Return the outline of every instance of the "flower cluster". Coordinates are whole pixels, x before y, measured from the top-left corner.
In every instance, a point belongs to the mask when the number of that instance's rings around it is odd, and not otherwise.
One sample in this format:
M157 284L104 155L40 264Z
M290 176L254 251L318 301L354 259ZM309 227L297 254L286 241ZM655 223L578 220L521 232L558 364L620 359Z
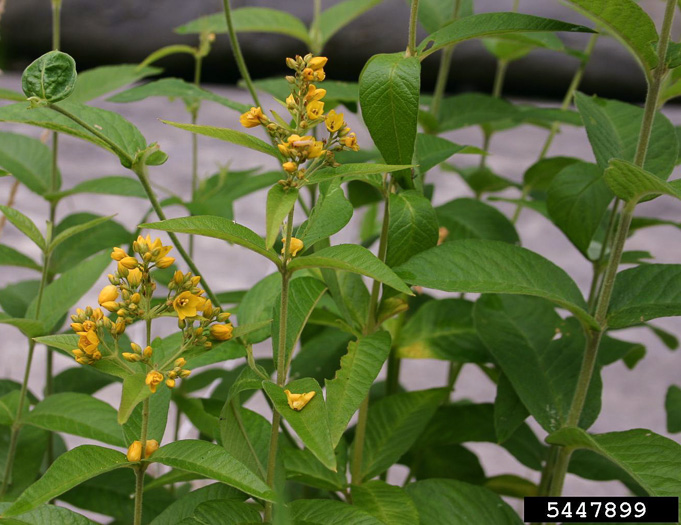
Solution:
M254 107L240 117L240 121L243 126L248 128L264 126L284 159L282 167L288 178L279 182L286 187L297 187L303 184L315 169L325 166L336 166L334 153L345 149L355 151L359 150L356 137L347 125L342 114L332 110L324 114L326 90L315 85L326 78L324 67L329 59L325 57L317 57L309 54L304 57L287 58L286 63L296 74L286 77L291 89L291 94L286 98L285 105L293 120L290 126L273 111L275 119L271 120L265 115L260 107ZM310 131L321 123L325 123L328 134L327 138L319 140ZM306 167L302 165L311 160Z
M85 310L77 309L76 314L71 316L72 320L71 327L79 337L78 348L71 351L77 362L85 365L90 364L101 359L102 355L100 348L101 339L100 338L102 328L106 327L111 328L112 323L108 318L104 316L102 310L98 308L87 307Z

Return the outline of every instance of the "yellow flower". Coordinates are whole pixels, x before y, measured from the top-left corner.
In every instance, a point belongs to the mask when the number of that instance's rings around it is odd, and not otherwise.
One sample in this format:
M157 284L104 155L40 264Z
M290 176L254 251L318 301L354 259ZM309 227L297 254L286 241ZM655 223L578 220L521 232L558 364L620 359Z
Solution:
M203 307L203 316L207 318L211 317L211 315L213 311L212 302L208 299L207 299Z
M325 76L325 72L323 69L319 69L314 72L314 78L312 78L316 81L320 81L320 82L325 80L326 74Z
M125 360L131 362L137 362L141 360L142 359L140 355L134 353L124 352L123 351L122 355Z
M282 166L285 171L289 173L292 173L296 171L298 166L295 162L287 161L289 162L285 162Z
M277 146L280 152L283 156L288 157L290 156L290 151L287 145L285 144L278 144Z
M331 110L326 117L325 121L328 131L332 133L337 132L344 127L344 115L341 113L336 114L335 110Z
M304 81L313 81L315 76L315 73L313 69L309 68L305 68L302 73Z
M194 317L197 315L197 311L202 309L205 304L206 299L193 294L188 291L184 291L175 297L173 303L173 307L177 313L179 319L182 320L188 317Z
M176 383L174 379L167 379L166 382L165 382L169 389L170 388L174 388Z
M148 358L147 359L151 357L153 353L153 348L150 346L146 346L144 350L143 349L143 354L144 358Z
M320 141L315 141L309 148L307 153L307 157L310 158L316 158L320 156L323 152L324 143Z
M314 85L310 84L308 87L308 91L305 97L305 101L308 103L321 100L326 94L326 89L319 89Z
M156 267L162 269L168 268L170 266L174 263L175 259L172 257L163 257L156 263Z
M110 257L114 260L119 261L124 258L128 256L126 252L120 248L118 247L114 247Z
M180 368L186 365L186 359L181 357L174 361L174 366Z
M135 287L139 286L142 280L143 276L142 271L138 268L133 268L128 272L127 279L130 286Z
M324 102L320 101L313 101L308 104L306 109L307 115L310 120L316 120L323 117L324 107Z
M300 251L305 247L303 241L294 237L291 237L291 241L290 256L295 257L298 253ZM284 246L281 252L283 256L285 253L285 247L286 241L287 240L283 239Z
M308 63L308 67L315 71L322 69L326 64L328 62L328 58L326 57L319 56L311 59Z
M302 410L317 393L313 391L307 393L297 394L291 393L288 389L284 391L287 397L288 404L291 409L298 411Z
M249 128L257 127L259 125L266 119L260 107L253 107L248 111L240 116L240 122L244 127Z
M151 439L152 440L147 440L145 446L145 458L149 457L159 448L159 444L157 440Z
M139 264L136 258L135 257L127 256L129 257L125 257L119 261L119 264L126 268L126 269L131 270L137 268Z
M90 330L86 332L78 332L79 337L78 347L88 355L93 356L98 350L98 346L100 341L95 331L94 330Z
M117 287L113 285L106 285L100 292L98 298L98 302L101 306L103 303L115 301L119 297L119 292Z
M119 305L117 302L113 301L106 301L108 302L101 303L101 306L111 312L115 312L119 309Z
M296 103L295 98L293 94L292 94L287 97L285 101L287 106L287 109L291 110L295 110L296 108Z
M213 339L220 341L226 341L232 339L233 327L230 323L226 324L212 325L210 328L210 334Z
M74 331L75 332L85 331L84 327L82 323L71 323L71 327Z
M345 147L350 149L354 151L358 151L359 150L359 146L357 143L357 141L355 133L351 133L344 137L342 141Z
M152 393L155 393L159 384L163 382L164 378L163 374L159 372L154 370L149 372L146 377L145 382L149 387Z
M139 462L141 459L142 447L141 442L136 440L129 446L126 457L129 462Z

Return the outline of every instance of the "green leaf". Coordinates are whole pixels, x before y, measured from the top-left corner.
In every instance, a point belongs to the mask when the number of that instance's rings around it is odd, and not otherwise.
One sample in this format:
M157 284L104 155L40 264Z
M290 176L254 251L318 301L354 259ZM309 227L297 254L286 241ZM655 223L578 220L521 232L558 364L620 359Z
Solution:
M416 505L422 523L430 525L468 525L472 523L486 523L498 525L522 525L522 522L514 510L497 495L491 491L485 488L454 480L431 479L421 481L407 485L406 491Z
M605 181L615 195L630 205L635 205L643 199L661 195L666 195L681 199L681 186L675 182L669 183L629 162L616 159L612 159L609 166L604 175Z
M38 140L22 135L6 132L0 132L0 167L7 171L28 188L39 195L43 195L51 189L52 154L50 148ZM57 188L61 183L61 176L57 172Z
M189 492L181 497L164 510L150 522L150 525L177 525L185 518L190 517L197 506L205 501L231 499L242 500L244 495L233 488L220 483L214 483Z
M68 190L49 194L49 198L62 198L73 195L86 193L95 194L125 196L142 198L147 199L147 194L139 181L130 177L118 176L108 176L99 178L86 180L80 183Z
M325 382L327 394L326 400L332 447L337 446L352 417L368 394L390 353L391 338L387 332L380 331L349 343L347 354L341 358L340 366L334 378Z
M583 162L578 162L568 166L557 174L548 188L547 209L552 221L559 227L584 256L591 260L599 259L602 246L598 242L594 251L590 249L600 228L608 213L608 209L613 199L613 195L605 181L602 168L594 164Z
M387 173L392 173L411 168L412 164L389 165L385 164L363 163L351 163L343 164L338 167L328 167L315 170L308 179L308 183L319 183L339 177L345 177L345 180L365 180L368 176L373 175Z
M260 7L243 7L232 11L232 21L235 32L261 32L288 35L301 41L309 46L310 42L307 28L300 19L284 11ZM220 12L213 15L205 16L175 28L175 32L179 34L206 33L227 33L227 27L224 13Z
M657 65L658 59L655 47L658 39L658 35L653 21L643 9L634 0L568 0L567 5L571 5L575 9L596 22L603 27L626 47L638 61L647 77Z
M17 210L13 208L4 205L0 205L0 209L7 219L12 224L27 237L37 245L41 250L46 251L46 243L38 228L32 220Z
M583 321L595 326L595 322L586 312L586 304L576 284L562 269L535 253L523 248L496 241L478 240L465 240L445 243L415 256L406 263L396 269L396 273L408 283L449 292L516 294L538 296L552 301L572 312Z
M429 34L435 32L452 21L454 17L454 7L449 0L421 0L419 4L418 19L421 24ZM458 14L460 17L471 16L473 13L473 0L461 0L459 4L459 10Z
M96 129L119 147L126 155L118 157L124 167L131 167L130 158L134 159L138 152L145 150L147 146L146 141L137 128L131 123L116 113L98 108L72 103L64 101L57 105ZM49 108L29 108L23 103L0 107L0 121L24 123L71 135L89 142L115 153L107 143L97 137L69 118Z
M252 523L258 523L261 519L261 515L257 508L250 504L232 499L217 499L200 503L195 509L190 519L183 520L183 525L201 525L213 523L221 523L226 521L235 525L246 525Z
M266 471L271 433L271 423L261 415L239 405L239 394L248 390L257 390L262 388L262 378L253 373L251 369L246 367L233 387L220 413L219 426L221 442L226 450L262 479L266 479Z
M560 31L593 33L592 29L556 20L529 15L507 12L499 12L497 13L487 13L470 16L456 20L429 36L419 44L418 49L419 54L422 59L443 47L466 40L483 37L501 35L509 33L526 32L553 32Z
M681 265L647 264L619 272L616 278L607 319L608 327L616 329L643 324L647 320L663 317L676 316L681 315Z
M128 376L124 379L120 405L118 411L118 415L117 420L119 425L125 424L128 420L133 411L137 405L152 395L150 388L145 382L147 372L139 372Z
M0 88L0 99L5 100L9 100L13 101L22 102L26 100L26 98L24 94L16 91L5 88Z
M44 505L33 510L10 519L3 520L8 525L95 525L95 523L87 518L69 509L52 505ZM12 503L0 503L0 514L10 507Z
M435 246L438 240L438 220L434 209L428 199L415 190L411 190L389 195L389 216L388 245L386 257L386 264L391 267L397 266L404 263L415 255Z
M676 433L681 432L681 390L678 386L672 385L667 391L665 402L665 407L667 418L667 432L672 433Z
M286 322L286 339L285 348L286 362L288 363L310 315L325 292L327 288L325 284L319 280L312 277L302 277L291 280L289 288L289 301ZM274 307L272 313L272 342L273 354L275 361L278 355L281 305L281 300L274 302Z
M416 480L435 478L448 479L454 479L478 485L484 484L486 477L480 461L476 455L463 445L438 445L425 449L420 447L415 454L407 453L399 462L408 465Z
M299 229L295 236L303 241L305 249L311 248L315 243L341 231L349 222L353 214L353 206L345 197L343 190L340 185L341 181L337 179L329 183L329 188L320 195L306 222Z
M111 260L108 252L84 260L79 264L65 272L61 276L46 287L43 294L39 315L36 315L37 309L37 297L30 303L26 316L30 318L38 318L48 331L53 328L56 324L96 282L106 267L110 264Z
M130 465L124 454L114 450L92 445L82 445L66 452L55 459L53 463L41 478L23 492L3 514L5 518L19 515L32 510L49 501L85 481L107 472Z
M314 499L316 500L299 500L293 501L290 505L290 513L294 523L302 525L382 525L382 522L364 511L352 505L339 501Z
M326 9L322 12L319 21L319 29L321 33L321 44L323 45L329 41L331 37L358 17L380 4L382 0L345 0Z
M404 53L374 55L366 64L360 76L360 91L359 98L363 119L377 148L387 163L407 165L411 163L414 153L416 139L420 89L420 60L416 57L405 57ZM394 173L401 186L408 189L414 187L411 172L407 170Z
M43 55L31 63L24 71L22 77L22 88L27 98L35 97L48 102L57 102L68 97L74 89L77 75L75 62L71 56L59 51L52 51Z
M171 394L171 390L163 385L159 385L155 394L150 397L149 404L149 414L147 434L147 439L155 439L160 443L163 439L167 423ZM142 431L143 419L143 404L138 404L132 411L128 419L122 428L126 446L129 446L134 441L140 439Z
M27 268L39 271L41 271L41 266L37 264L34 260L11 247L6 245L0 245L0 266L10 266Z
M313 453L326 468L335 472L337 468L336 459L331 441L326 405L321 388L313 378L303 378L289 383L286 387L290 392L295 394L308 393L313 391L317 393L302 410L298 411L289 407L284 389L269 381L263 381L263 388L277 410L287 421L305 445L308 450Z
M287 479L310 486L332 491L345 490L347 483L346 473L347 457L347 445L343 440L335 450L339 472L333 472L328 469L307 449L301 449L289 447L282 449Z
M614 158L633 161L635 156L644 111L640 107L614 100L609 100L596 97L589 97L581 93L576 93L576 104L583 119L588 136L598 164L602 169L606 169L610 160ZM643 168L664 180L669 177L676 163L679 146L675 134L674 127L664 115L657 113L653 125L649 148Z
M488 295L478 300L474 313L475 325L481 338L514 388L523 403L541 426L550 433L565 424L577 386L585 343L583 331L574 318L563 323L551 304L538 298ZM600 376L596 372L591 384L580 424L588 428L595 420L600 410ZM556 333L560 334L560 338L555 338Z
M121 428L117 423L114 409L107 403L85 394L73 393L63 393L49 396L35 406L28 416L23 419L24 423L55 432L62 432L100 441L112 445L122 447L125 443L122 438Z
M79 73L74 90L70 96L70 102L86 103L125 86L133 83L143 78L160 73L162 70L158 68L146 67L140 67L135 64L121 64L117 65L101 66Z
M306 268L328 268L348 271L366 276L383 283L402 293L413 295L410 289L399 279L395 273L368 250L358 245L342 244L319 250L312 254L295 258L289 263L288 267L291 272Z
M115 381L113 377L99 371L93 367L79 366L65 369L53 377L53 389L54 393L72 392L91 395Z
M415 162L418 165L420 173L424 173L456 154L482 154L484 151L476 147L456 144L448 140L438 136L421 133L418 133L416 141Z
M401 393L386 397L370 405L367 424L362 467L362 480L368 480L382 473L398 460L405 452L411 448L425 428L439 406L448 395L448 389L433 389Z
M178 123L164 120L160 121L164 123L193 133L218 139L235 144L263 153L279 158L279 152L273 146L254 136L238 131L227 128Z
M0 313L0 324L5 324L13 326L17 328L23 333L29 337L34 337L46 331L46 329L43 324L39 321L31 319L17 318L11 317L1 312Z
M402 489L378 480L374 480L363 484L352 486L352 500L354 505L372 515L387 525L413 525L419 523L419 514L410 496Z
M7 315L13 317L26 317L26 313L29 304L33 298L37 296L40 285L40 280L33 279L10 284L4 287L0 294L0 305Z
M239 323L246 324L272 320L273 305L278 297L281 293L281 275L278 273L268 275L257 283L247 292L239 306L238 315ZM271 327L267 327L250 334L244 338L246 343L253 344L263 341L271 336Z
M512 244L518 244L520 240L513 224L506 216L494 207L476 199L466 198L460 198L436 207L437 218L440 226L447 228L448 232L444 242L467 239L486 239L506 242Z
M266 249L271 249L276 241L284 221L294 206L299 193L297 188L290 188L286 189L282 186L276 183L270 190L267 195L266 214Z
M647 429L638 429L600 434L588 434L579 428L567 427L546 437L548 443L574 448L591 450L609 459L630 475L650 496L677 496L681 491L681 445L670 439L659 435Z
M183 218L171 219L154 223L141 223L138 228L143 228L180 233L185 233L221 239L247 248L266 257L279 266L280 260L275 252L266 248L264 240L254 232L246 227L221 217L205 216L196 216Z
M114 215L106 217L99 217L90 221L67 228L55 236L50 243L48 247L48 252L52 251L63 242L76 235L96 227L112 219Z
M166 445L160 448L151 456L150 460L175 468L194 473L207 477L234 487L250 495L269 501L274 501L275 495L268 486L245 466L220 446L202 440L181 440Z
M513 119L518 116L518 108L506 100L479 93L468 93L445 98L442 103L438 117L439 120L437 130L441 132L477 125L486 124Z
M250 106L237 102L233 101L178 78L163 78L143 85L134 87L119 93L109 98L108 101L119 103L126 103L139 101L151 97L166 97L171 99L180 98L187 100L205 100L215 102L221 105L242 113L248 111Z
M462 299L443 299L429 301L420 307L408 320L400 331L394 345L396 357L411 359L441 359L459 362L470 362L481 363L490 361L490 356L478 336L473 323L473 303Z

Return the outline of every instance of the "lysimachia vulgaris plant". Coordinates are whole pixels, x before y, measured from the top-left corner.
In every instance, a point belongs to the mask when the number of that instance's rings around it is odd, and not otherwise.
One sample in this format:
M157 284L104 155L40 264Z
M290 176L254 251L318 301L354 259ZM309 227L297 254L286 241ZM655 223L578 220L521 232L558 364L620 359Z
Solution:
M310 25L281 9L229 6L174 29L195 42L166 45L140 62L78 71L73 57L61 50L61 0L52 0L53 48L25 68L20 91L0 88L0 122L24 124L47 131L40 140L13 130L0 132L0 169L15 178L2 216L18 231L0 229L0 265L37 273L36 279L2 281L0 323L27 338L23 381L0 380L0 522L40 525L105 523L204 524L520 525L522 497L576 495L568 474L593 482L616 481L622 496L681 496L681 445L671 437L681 431L681 383L665 385L667 428L611 430L599 418L606 368L618 362L633 371L646 356L646 348L621 330L646 331L674 350L679 340L655 319L681 315L681 265L650 263L655 254L630 249L630 237L679 222L641 215L663 197L681 198L681 184L669 178L679 162L679 131L661 110L681 92L681 45L671 37L678 1L667 0L659 28L635 0L564 0L589 21L582 25L522 13L523 3L508 0L505 12L479 13L475 0L410 0L404 48L370 57L356 82L341 82L340 63L327 44L351 22L382 0L344 0L324 9L322 0L312 0ZM614 36L633 56L648 87L644 107L581 93L582 81L598 41ZM516 62L540 49L574 62L574 73L559 106L546 107L504 99L505 79ZM181 100L188 122L161 121L167 132L184 132L190 155L184 168L162 166L175 153L147 140L132 122L96 104L103 95L112 103L143 103L155 97ZM479 39L498 65L491 93L447 94L455 47ZM299 55L279 57L287 76L252 79L238 39L245 32L273 33L297 40ZM89 173L73 185L71 173L61 173L65 134L115 155L123 175ZM563 267L571 267L561 253L538 254L525 247L529 220L555 229L587 264L590 282L580 287ZM221 39L227 37L245 90L239 102L205 88L201 81ZM501 172L494 151L505 138L523 136L544 134L519 181ZM131 199L109 216L95 210L62 216L62 202L89 194ZM226 153L214 173L203 175L204 136L243 150L236 163ZM45 229L22 212L14 197L21 186L44 200ZM192 57L193 80L159 77L164 58L177 54ZM582 133L592 147L578 156L557 155L567 137ZM243 257L260 258L273 272L245 283ZM486 401L471 401L462 378L478 378L493 394ZM225 111L219 127L202 124L207 104ZM31 391L32 366L44 359L44 389ZM452 131L471 129L478 145L454 143ZM182 190L154 173L181 168ZM575 50L563 41L562 33L582 33L585 47ZM41 261L21 252L18 233L37 247ZM421 74L428 64L438 68L432 95ZM243 198L265 221L250 223L238 201ZM451 196L450 174L460 176L464 193ZM502 470L485 455L493 449L507 458ZM239 289L220 291L229 276ZM82 298L99 283L91 301ZM52 359L68 367L57 373Z

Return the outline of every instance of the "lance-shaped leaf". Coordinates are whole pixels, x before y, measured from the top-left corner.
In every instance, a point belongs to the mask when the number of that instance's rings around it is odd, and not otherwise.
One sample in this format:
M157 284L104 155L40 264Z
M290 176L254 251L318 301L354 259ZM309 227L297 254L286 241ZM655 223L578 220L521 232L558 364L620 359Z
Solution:
M112 219L113 215L111 216L103 217L99 217L87 222L70 227L62 231L53 238L48 247L48 251L52 251L58 246L70 238L78 234L86 231L92 228L94 228Z
M406 488L407 494L412 498L420 515L421 523L427 523L431 525L468 525L472 523L486 523L498 525L522 525L522 521L514 510L497 495L489 489L459 481L440 479L429 479L410 484Z
M501 35L510 33L551 32L561 31L570 32L581 32L594 33L589 28L556 20L523 14L507 12L500 12L496 13L487 13L470 16L457 20L432 34L419 44L418 49L422 59L443 47L466 40L483 37Z
M156 97L181 98L187 100L203 100L215 102L229 108L242 113L249 110L249 106L230 100L178 78L163 78L143 85L134 87L119 93L107 99L112 102L123 103L135 102L151 97Z
M36 315L38 303L37 296L29 305L26 317L36 318L41 321L47 330L53 328L56 324L96 282L106 267L110 264L111 260L108 252L87 259L65 272L61 276L46 287L43 294L39 315Z
M348 224L353 214L353 206L345 197L343 190L340 185L340 178L330 182L328 189L322 193L307 219L301 226L295 236L303 241L305 250L311 247L317 242L325 239L338 232Z
M669 183L627 161L612 159L604 174L605 181L616 196L625 201L631 206L646 198L662 195L666 195L681 199L681 185L676 181Z
M396 165L367 163L350 163L335 167L327 167L316 170L309 176L308 183L318 183L340 177L342 177L346 180L363 180L372 175L397 172L403 170L411 168L412 164L400 164Z
M654 23L648 14L633 0L568 0L566 3L584 15L590 18L606 29L613 36L621 42L630 51L640 64L647 76L656 67L658 59L655 47L658 39L658 35Z
M424 173L458 153L463 154L483 154L484 151L476 147L457 144L438 136L421 133L418 133L416 141L415 162L418 166L420 172Z
M641 324L648 320L662 317L677 316L681 315L681 265L648 264L625 270L617 274L609 309L607 321L610 328L622 328Z
M363 119L377 148L387 163L407 165L411 163L414 153L417 129L420 89L420 60L415 57L405 57L404 53L374 55L366 64L360 76L360 92L359 97ZM411 171L405 170L393 174L404 188L414 188Z
M365 480L373 478L386 470L402 456L413 445L425 428L437 409L448 395L448 390L444 389L425 390L401 393L383 398L370 406L368 415L362 467L362 478Z
M269 501L275 501L275 495L269 487L243 464L237 460L220 446L209 442L198 440L183 440L171 443L160 448L151 456L150 460L175 468L207 477L234 487L250 495Z
M246 133L227 128L222 128L210 126L187 124L161 120L163 123L188 131L213 138L215 138L238 145L279 158L279 152L271 145L258 138Z
M39 271L41 270L41 266L37 264L34 260L15 249L6 245L0 245L0 266L11 266L27 268Z
M466 198L459 198L439 206L435 209L440 227L447 228L448 235L444 238L444 242L467 239L482 239L502 241L513 244L519 243L519 237L512 222L502 213L494 207L476 199Z
M115 469L131 465L123 454L117 451L93 445L82 445L60 455L39 480L25 490L3 514L4 519L28 512L57 497L72 488L87 480Z
M415 190L410 190L389 195L389 214L388 245L386 257L386 264L392 267L402 264L415 255L435 246L438 240L438 220L434 209L428 199Z
M555 432L547 437L546 441L553 444L574 448L591 450L606 457L624 470L651 496L678 496L681 492L681 445L670 439L659 435L647 429L638 429L600 434L589 434L580 428L568 427Z
M383 0L345 0L326 9L321 13L319 21L319 29L321 33L321 41L322 45L326 43L336 33L355 19L376 6Z
M347 354L341 358L340 367L333 379L326 381L327 399L327 409L332 445L336 447L354 414L369 393L370 388L380 372L390 352L391 339L388 332L380 331L349 343Z
M603 169L607 168L610 160L614 158L630 161L634 160L644 112L640 107L618 101L586 96L581 93L576 93L576 104L582 117L598 165ZM664 115L658 112L654 119L649 148L643 168L665 181L671 173L677 161L679 147L674 127Z
M352 497L354 505L377 518L384 524L399 525L412 525L420 522L419 514L411 498L402 488L387 484L383 481L375 480L360 485L352 486Z
M243 500L245 495L231 487L225 485L221 483L214 483L189 492L178 499L159 514L150 522L153 525L176 525L186 518L190 517L197 506L205 501L229 499Z
M330 437L326 405L321 388L315 379L309 378L303 378L289 383L284 389L269 381L263 381L263 388L274 405L275 409L286 419L305 445L328 470L337 471L336 459ZM315 392L315 396L300 410L293 409L289 406L285 389L294 394L299 394Z
M25 215L13 208L4 205L0 205L0 211L4 214L8 221L12 224L32 241L42 250L46 251L46 242L39 230L33 221Z
M137 405L152 395L150 388L145 382L146 378L146 372L139 372L124 378L123 387L117 420L118 424L122 425L126 423Z
M596 327L595 321L586 311L586 304L579 289L572 279L559 267L537 254L526 249L498 241L476 240L464 240L445 243L415 256L395 270L398 275L411 284L451 292L517 294L538 296L552 301L572 312L583 321Z
M182 521L186 525L200 525L208 523L218 523L225 522L237 524L256 523L261 520L261 515L259 510L248 503L231 499L218 499L201 503L196 507L191 517Z
M31 511L3 521L11 525L95 525L95 523L84 516L66 508L53 505L44 505ZM0 516L11 506L11 503L0 503Z
M0 132L0 167L11 174L29 189L42 196L51 189L52 154L50 148L40 141L23 135L6 132ZM61 183L61 176L57 170L57 188Z
M67 190L48 194L47 197L51 199L60 199L71 195L87 193L136 197L146 199L147 195L142 185L137 179L121 176L108 176L99 178L86 180Z
M156 392L149 399L149 418L147 424L147 439L153 439L162 442L166 427L171 396L171 389L167 388L163 385L159 385ZM123 434L125 439L125 446L129 446L134 441L140 439L143 423L143 404L138 404L132 411L126 422L122 427Z
M385 284L403 293L413 295L411 291L391 269L383 263L367 249L357 245L341 244L320 250L310 255L294 258L288 266L289 270L294 271L306 268L328 268L348 271L369 277Z
M359 525L385 525L381 521L368 513L354 506L343 502L331 500L321 500L299 500L293 501L290 505L290 514L295 523L310 525L344 525L348 524Z
M268 250L263 239L249 228L222 217L208 216L195 216L191 217L173 219L152 223L143 223L138 227L178 233L185 233L221 239L247 248L266 257L279 266L280 260L273 250Z
M284 188L280 184L275 184L268 193L266 207L266 245L267 249L271 249L276 241L284 221L295 204L299 193L297 188Z
M285 348L286 362L288 363L309 317L326 290L326 285L319 280L312 277L301 277L294 279L290 282L288 312L286 322L286 339ZM275 301L272 316L272 344L274 359L276 360L278 355L279 341L281 301Z
M75 87L69 98L69 102L85 103L133 83L143 78L157 74L163 71L159 68L147 67L141 67L136 64L120 64L116 65L101 66L79 73L77 78Z
M121 447L125 445L120 427L117 422L115 409L108 404L89 395L69 392L49 396L39 403L35 407L23 420L24 423L55 432L62 432L100 441L112 445Z

